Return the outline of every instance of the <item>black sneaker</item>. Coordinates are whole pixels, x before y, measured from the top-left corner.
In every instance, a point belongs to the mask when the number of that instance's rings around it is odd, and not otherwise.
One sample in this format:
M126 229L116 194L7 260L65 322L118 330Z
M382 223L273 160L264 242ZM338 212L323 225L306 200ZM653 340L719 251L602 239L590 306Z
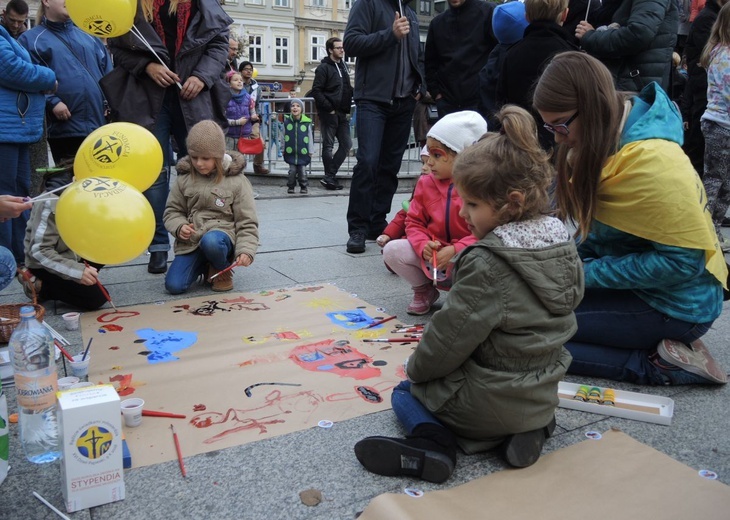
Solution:
M303 187L301 188L300 189L300 193L303 194L308 194L308 190L307 187Z
M361 232L352 232L346 246L347 252L357 254L362 253L366 250L365 241L365 234Z
M322 178L321 180L320 178L320 183L325 189L330 190L340 190L344 187L340 184L334 179L326 178Z
M730 218L725 216L721 222L721 227L730 227Z
M288 194L295 194L295 189L293 188L288 188L287 191Z

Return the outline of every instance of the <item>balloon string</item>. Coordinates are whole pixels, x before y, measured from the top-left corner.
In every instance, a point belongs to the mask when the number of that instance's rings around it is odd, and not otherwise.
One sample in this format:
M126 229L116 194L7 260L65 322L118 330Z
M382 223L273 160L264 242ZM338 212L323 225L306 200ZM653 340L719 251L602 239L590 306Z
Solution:
M133 24L130 30L133 34L139 38L142 42L153 54L164 67L168 70L170 70L168 66L161 58L151 46L144 36L141 33L137 27ZM176 82L176 84L181 91L183 87L180 82Z
M64 189L74 183L72 182L67 184L46 192L44 192L37 196L36 197L25 200L25 202L31 202L44 201L52 198L47 196L56 192Z

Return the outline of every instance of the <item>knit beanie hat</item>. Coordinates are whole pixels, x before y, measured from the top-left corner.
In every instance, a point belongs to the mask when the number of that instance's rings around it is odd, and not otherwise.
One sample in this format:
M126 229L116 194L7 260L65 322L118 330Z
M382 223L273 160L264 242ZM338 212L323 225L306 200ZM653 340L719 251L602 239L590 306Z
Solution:
M226 147L224 133L220 126L212 120L204 120L194 125L190 130L187 137L186 142L189 155L194 154L198 156L208 157L218 159L223 159Z
M473 111L463 111L445 115L435 123L426 136L437 140L458 154L462 152L465 148L473 144L487 132L487 123L481 115Z
M494 34L499 43L510 45L522 40L525 28L529 25L525 15L525 6L523 2L519 1L511 1L500 5L494 9L492 21L492 26Z
M304 104L300 99L296 98L292 98L290 101L290 106L294 104L298 104L300 107L303 114L304 111Z

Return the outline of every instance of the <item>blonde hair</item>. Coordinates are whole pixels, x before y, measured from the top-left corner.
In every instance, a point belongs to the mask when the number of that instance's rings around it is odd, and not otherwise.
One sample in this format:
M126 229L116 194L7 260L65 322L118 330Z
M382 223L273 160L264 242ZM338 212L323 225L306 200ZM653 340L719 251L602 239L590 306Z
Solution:
M216 184L220 183L225 177L225 171L222 159L214 158L215 166L215 176L211 177L200 174L195 167L191 156L190 159L190 166L193 173L198 177L207 179L212 178L213 182Z
M142 7L145 18L150 23L154 18L154 0L141 0ZM172 15L176 13L178 4L183 3L191 2L193 0L170 0L169 14Z
M618 148L620 135L619 128L625 96L616 91L611 74L605 66L595 58L581 52L571 51L556 55L546 67L536 86L533 96L533 108L543 112L577 112L580 118L581 134L580 145L571 150L566 145L557 145L556 166L557 171L556 192L558 216L565 220L572 220L577 226L576 236L584 240L587 236L597 208L597 193L601 171L606 161Z
M540 20L550 20L560 24L563 22L562 15L568 7L569 0L525 0L525 18L531 23Z
M700 66L707 69L714 57L714 52L717 47L722 46L730 46L730 7L730 3L725 3L720 10L711 30L709 38L702 52L700 59Z
M486 134L475 144L464 149L455 160L453 178L459 192L489 203L495 210L500 223L533 219L548 212L548 188L555 174L549 156L539 145L535 120L526 110L514 105L505 105L496 116L502 126L499 133L491 132ZM514 192L520 193L523 197L513 197Z

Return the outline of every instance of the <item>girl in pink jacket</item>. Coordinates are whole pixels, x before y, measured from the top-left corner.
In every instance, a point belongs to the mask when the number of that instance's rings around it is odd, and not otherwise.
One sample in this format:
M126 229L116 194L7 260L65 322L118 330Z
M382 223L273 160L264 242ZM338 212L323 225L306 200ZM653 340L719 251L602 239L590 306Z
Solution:
M453 164L457 155L487 132L487 123L477 112L463 111L444 116L428 131L427 142L430 157L426 163L431 173L419 178L406 218L406 239L390 240L385 246L383 252L385 264L411 284L414 296L406 311L412 315L426 315L439 297L437 286L448 290L451 284L451 261L456 254L476 241L466 223L459 215L462 202L453 184L452 175Z

